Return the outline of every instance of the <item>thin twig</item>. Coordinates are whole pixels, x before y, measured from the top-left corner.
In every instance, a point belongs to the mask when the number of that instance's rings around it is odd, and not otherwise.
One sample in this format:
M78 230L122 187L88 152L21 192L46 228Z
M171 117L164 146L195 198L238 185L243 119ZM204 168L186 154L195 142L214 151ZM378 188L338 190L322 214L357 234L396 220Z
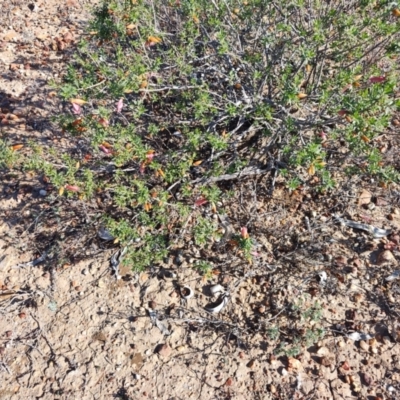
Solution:
M193 184L200 183L207 184L221 181L228 180L236 179L247 176L251 176L260 175L268 172L271 171L271 168L263 169L257 169L259 168L255 169L244 170L237 173L231 174L226 174L215 177L207 178L199 178L194 180L189 183Z

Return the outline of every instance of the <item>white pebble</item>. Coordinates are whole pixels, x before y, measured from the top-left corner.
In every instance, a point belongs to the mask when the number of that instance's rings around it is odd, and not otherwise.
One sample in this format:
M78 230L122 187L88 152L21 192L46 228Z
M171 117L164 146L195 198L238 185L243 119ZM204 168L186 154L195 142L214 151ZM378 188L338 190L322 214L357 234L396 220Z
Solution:
M43 197L45 197L47 195L47 191L43 189L42 188L39 192L39 195Z

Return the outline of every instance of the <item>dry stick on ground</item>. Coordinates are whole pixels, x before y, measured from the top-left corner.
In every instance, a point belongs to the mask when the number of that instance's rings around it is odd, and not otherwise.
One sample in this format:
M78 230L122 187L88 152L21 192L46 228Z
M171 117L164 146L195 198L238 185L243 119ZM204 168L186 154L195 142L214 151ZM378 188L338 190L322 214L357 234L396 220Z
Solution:
M266 169L259 169L259 168L244 170L240 172L232 174L226 174L215 177L207 178L199 178L194 180L189 183L193 184L198 183L207 184L221 181L226 180L238 179L245 176L253 176L263 174L268 172L272 170L272 167L270 167Z

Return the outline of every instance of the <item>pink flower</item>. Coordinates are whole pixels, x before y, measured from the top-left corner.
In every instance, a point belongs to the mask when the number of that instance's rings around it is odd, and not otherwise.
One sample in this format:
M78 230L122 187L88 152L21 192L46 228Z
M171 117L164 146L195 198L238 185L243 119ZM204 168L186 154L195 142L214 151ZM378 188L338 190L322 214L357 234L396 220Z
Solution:
M74 185L65 185L65 189L73 192L79 192L80 190L80 188L78 186Z
M208 201L202 196L200 197L195 201L195 205L197 206L201 206L208 203Z
M103 145L99 145L99 149L103 151L106 154L112 154L112 150L108 148Z
M117 102L116 107L116 112L119 113L120 113L124 105L123 102L123 98L122 98Z
M242 227L241 230L241 237L244 239L248 239L249 237L249 236L248 232L247 227Z
M78 115L80 115L82 110L80 106L78 104L74 103L72 103L72 110L73 114Z
M151 162L153 159L155 155L155 152L148 152L146 155L146 160L147 158L148 162Z

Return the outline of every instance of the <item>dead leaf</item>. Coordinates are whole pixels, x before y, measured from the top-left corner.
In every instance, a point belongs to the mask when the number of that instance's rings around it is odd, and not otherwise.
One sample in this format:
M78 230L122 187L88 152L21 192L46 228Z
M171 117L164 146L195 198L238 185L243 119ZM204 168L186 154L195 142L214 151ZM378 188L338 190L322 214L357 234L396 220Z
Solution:
M108 149L112 149L112 145L109 143L105 141L103 141L101 145Z
M106 342L107 337L104 332L99 332L95 334L92 337L93 340L101 341L102 342Z
M199 161L194 161L193 164L193 166L197 166L201 165L203 161L201 160L197 160Z
M303 99L307 97L308 95L304 93L300 93L296 96L300 99Z
M308 169L308 174L311 176L313 176L315 173L316 172L314 164L313 165L312 163Z
M154 45L154 44L161 43L162 41L162 39L158 37L154 36L149 36L147 40L147 42Z
M392 10L392 15L396 17L400 17L400 9L397 8Z
M366 143L370 142L370 140L366 135L362 135L361 137L362 141L364 141Z
M69 100L72 104L81 105L83 105L87 103L88 102L82 99L77 98L73 98Z
M384 76L373 76L375 77L370 77L369 80L371 83L381 83L385 81L386 79L386 77Z
M11 147L13 151L15 151L19 150L25 146L22 144L14 144L16 145L12 145Z
M109 121L103 118L100 118L98 122L104 127L107 128L109 125Z

